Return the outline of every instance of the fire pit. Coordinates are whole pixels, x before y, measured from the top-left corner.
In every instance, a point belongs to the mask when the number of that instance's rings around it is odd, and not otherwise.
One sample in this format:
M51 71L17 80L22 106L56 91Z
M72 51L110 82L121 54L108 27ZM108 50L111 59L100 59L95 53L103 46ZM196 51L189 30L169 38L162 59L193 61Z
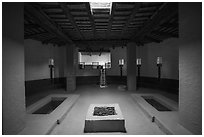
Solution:
M126 132L125 127L125 121L123 117L122 113L118 104L91 104L89 107L86 118L85 123L84 133L91 132Z
M92 115L97 116L105 116L112 115L116 115L115 108L113 107L109 107L103 106L105 107L95 107L94 110L94 114Z

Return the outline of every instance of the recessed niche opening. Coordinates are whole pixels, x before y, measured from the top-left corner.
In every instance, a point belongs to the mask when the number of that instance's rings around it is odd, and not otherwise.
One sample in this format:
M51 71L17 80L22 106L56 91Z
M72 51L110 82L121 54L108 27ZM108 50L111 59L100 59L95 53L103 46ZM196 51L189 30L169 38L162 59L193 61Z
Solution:
M141 97L145 99L144 100L156 109L156 110L161 111L173 111L173 109L172 108L161 101L152 96L143 96Z
M67 97L52 97L51 100L52 101L50 101L46 104L41 107L31 114L49 114L55 110Z

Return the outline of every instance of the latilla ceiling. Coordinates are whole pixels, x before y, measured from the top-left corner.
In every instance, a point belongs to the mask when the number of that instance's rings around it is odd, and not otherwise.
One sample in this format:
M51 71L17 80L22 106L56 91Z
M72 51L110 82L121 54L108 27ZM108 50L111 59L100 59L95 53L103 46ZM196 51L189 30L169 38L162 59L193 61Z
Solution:
M173 37L178 37L178 3L144 2L113 2L112 5L111 14L109 14L108 10L97 10L92 14L89 2L65 2L67 3L59 2L37 2L35 3L25 3L25 7L24 30L24 39L32 39L40 41L44 44L52 43L52 44L60 46L69 43L74 43L78 45L92 46L96 46L101 44L106 45L123 46L126 42L130 41L134 41L138 46L153 42L159 43L166 39Z

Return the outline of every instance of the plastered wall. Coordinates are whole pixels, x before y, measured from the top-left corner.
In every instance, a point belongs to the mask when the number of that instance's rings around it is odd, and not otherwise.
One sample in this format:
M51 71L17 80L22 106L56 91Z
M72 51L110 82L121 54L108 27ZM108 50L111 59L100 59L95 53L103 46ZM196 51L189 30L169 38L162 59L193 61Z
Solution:
M111 75L109 76L113 75L118 76L120 75L120 68L118 64L119 64L119 59L124 59L125 63L123 67L123 76L126 76L127 74L127 48L125 47L121 48L123 47L117 47L114 49L112 48L110 49L111 53L111 65L112 65L110 70L107 70L107 75Z
M49 58L53 58L55 62L55 74L54 76L55 78L64 76L64 62L65 56L64 52L65 50L65 46L60 47L56 46L54 46L51 44L44 45L40 42L35 40L27 39L28 40L24 40L25 50L25 79L26 81L33 80L46 79L50 78L50 71L48 66L49 64Z
M127 74L126 69L127 69L126 65L127 67L126 52L126 47L116 47L113 49L114 48L110 48L111 56L111 69L108 69L106 72L107 75L112 76L119 76L120 74L120 69L118 65L119 58L120 59L125 59L125 64L123 68L123 75L126 76ZM93 70L91 66L87 66L86 69L79 69L77 66L77 71L76 75L79 76L97 76L99 75L99 71L94 69Z
M161 78L174 79L179 79L178 58L179 54L179 49L178 38L171 38L159 43L150 43L143 46L140 46L136 48L137 58L141 58L142 59L141 76L150 77L157 77L158 75L158 68L156 65L156 60L158 56L161 56L163 61L162 67L161 70Z
M79 58L80 62L84 62L88 65L92 65L92 62L98 62L100 66L101 65L105 65L105 63L110 62L110 54L108 53L101 53L100 57L98 52L97 54L92 54L91 56L89 55L83 55L79 54Z
M2 119L3 125L2 123L3 134L16 134L24 128L25 124L25 98L24 75L24 56L23 33L24 35L23 22L24 15L23 8L23 3L2 3L2 27L3 31L2 44Z
M190 131L195 134L202 134L202 3L179 3L179 28L180 32L179 45L179 119L181 124Z
M26 81L33 80L46 79L50 77L49 67L48 66L48 62L49 58L54 58L55 62L55 77L65 77L66 75L66 71L67 71L64 67L66 63L65 59L66 55L66 46L59 47L51 45L51 44L44 45L40 42L35 40L27 39L28 40L24 40L25 50L25 79ZM120 74L120 69L118 65L118 60L123 58L124 60L125 58L125 64L123 68L123 75L126 75L126 47L115 47L117 48L112 48L110 49L111 53L111 60L112 66L110 70L107 70L107 75L115 75L119 76ZM76 76L96 76L100 75L98 70L94 70L91 66L87 66L85 70L80 70L77 66L76 71ZM76 47L76 56L78 62L78 51Z

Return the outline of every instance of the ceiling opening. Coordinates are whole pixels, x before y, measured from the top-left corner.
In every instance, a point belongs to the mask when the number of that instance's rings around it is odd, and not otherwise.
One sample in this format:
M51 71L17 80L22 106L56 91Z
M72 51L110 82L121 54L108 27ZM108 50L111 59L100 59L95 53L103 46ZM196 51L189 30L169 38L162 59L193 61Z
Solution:
M97 12L109 12L107 13L111 14L112 2L91 2L89 3L90 5L91 13L93 14Z

